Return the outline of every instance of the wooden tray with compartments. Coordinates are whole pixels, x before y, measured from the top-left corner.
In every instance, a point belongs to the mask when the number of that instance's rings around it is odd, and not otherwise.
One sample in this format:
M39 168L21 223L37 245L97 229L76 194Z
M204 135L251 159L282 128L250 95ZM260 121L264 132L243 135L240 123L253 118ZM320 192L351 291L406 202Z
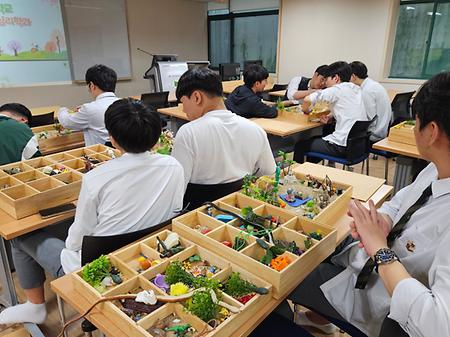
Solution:
M289 242L295 241L298 247L305 252L299 256L295 255L289 252L284 253L291 262L287 267L280 271L275 270L259 261L265 252L256 241L256 237L246 234L240 228L242 224L238 218L227 223L223 223L214 217L221 211L210 210L205 206L174 219L172 226L173 230L191 241L236 264L273 285L273 297L279 298L287 294L294 283L298 283L302 280L329 255L334 251L336 242L336 231L331 227L297 216L290 212L246 196L240 193L235 193L219 200L215 203L221 208L240 215L242 208L251 206L255 214L266 216L270 215L278 220L280 224L273 232L273 240L283 240ZM242 250L238 251L223 244L224 241L233 242L237 236L245 239L246 245ZM312 239L312 247L305 249L305 241L308 233L319 230L324 237L319 241ZM209 232L202 234L198 228L208 228Z
M390 128L388 138L389 141L407 144L411 145L416 146L416 143L414 133L414 128L415 124L410 121L405 121L403 122L398 124Z
M83 154L103 162L107 161L112 158L106 153L111 150L119 157L120 153L103 145L93 145L93 146L76 149L20 162L0 166L0 208L16 219L20 219L36 213L41 209L52 207L76 200L79 194L85 163L83 159ZM68 171L54 175L48 175L43 173L43 169L48 166L60 170L64 168ZM19 173L7 173L6 171L17 168L21 170Z
M33 133L37 136L40 152L45 154L46 153L51 152L55 149L60 148L74 148L84 146L84 137L83 132L79 131L72 131L68 133L59 133L56 129L54 124L37 127L32 128Z
M157 248L156 236L163 240L171 233L168 229L160 232L110 254L109 258L112 264L120 270L123 280L121 284L112 287L102 294L82 279L82 269L72 274L74 287L88 299L93 302L102 297L132 293L136 293L141 290L152 290L158 295L168 295L165 291L156 286L152 281L158 274L163 273L170 262L175 260L184 261L195 255L217 267L217 272L211 277L222 282L228 279L232 272L239 272L242 278L253 283L258 287L264 287L270 291L265 295L256 295L244 305L223 291L222 301L240 309L239 313L231 314L228 318L213 329L210 325L203 321L198 317L186 311L182 303L167 303L150 313L137 320L133 319L121 310L121 305L119 301L105 302L99 304L99 309L115 321L122 330L131 336L154 337L148 330L159 320L173 314L179 317L184 323L188 323L204 336L217 336L224 337L230 335L243 324L258 310L263 308L271 299L272 285L257 277L246 268L241 267L186 239L180 234L180 242L185 249L178 253L145 270L140 270L137 260L141 253L150 258L160 257Z

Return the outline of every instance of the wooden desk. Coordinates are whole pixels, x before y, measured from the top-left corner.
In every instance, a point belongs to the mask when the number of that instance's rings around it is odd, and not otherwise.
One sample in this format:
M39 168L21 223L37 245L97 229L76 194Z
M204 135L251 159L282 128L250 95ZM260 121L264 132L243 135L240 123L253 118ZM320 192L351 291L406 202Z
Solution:
M242 80L236 80L232 81L224 81L222 82L223 88L223 93L226 94L230 94L233 90L239 86L244 85L244 81ZM273 88L273 83L270 83L268 82L264 89L264 91L267 91Z
M285 137L307 130L321 126L321 123L316 123L308 122L307 116L297 112L288 112L284 111L279 113L278 117L273 119L263 118L252 118L251 120L260 126L269 134ZM158 112L181 120L188 121L187 115L183 112L182 104L180 104L176 107L166 108L161 108L157 110Z
M67 275L51 282L51 287L54 292L77 311L81 313L86 311L92 303L92 302L84 297L82 293L78 292L74 287L71 275ZM277 300L273 298L263 309L255 313L246 323L241 326L231 335L232 337L247 336L284 300L284 298ZM109 336L116 337L124 337L128 335L123 331L112 321L108 317L101 312L101 305L94 309L88 317L92 323ZM338 241L341 242L349 233L349 226L351 218L345 215L336 222L335 226L338 230ZM392 193L392 186L383 185L371 198L378 207ZM289 292L295 289L298 284L293 284Z
M36 116L45 114L49 113L53 111L54 113L54 117L57 117L60 106L45 106L47 107L43 107L31 108L30 110L32 114L32 116Z
M269 92L269 95L272 96L283 98L285 96L286 92L286 90L281 90L279 91L275 91Z
M386 138L380 141L379 141L373 145L374 150L375 149L382 150L413 158L421 159L421 156L418 151L417 147L412 145L401 143L389 141L388 138Z

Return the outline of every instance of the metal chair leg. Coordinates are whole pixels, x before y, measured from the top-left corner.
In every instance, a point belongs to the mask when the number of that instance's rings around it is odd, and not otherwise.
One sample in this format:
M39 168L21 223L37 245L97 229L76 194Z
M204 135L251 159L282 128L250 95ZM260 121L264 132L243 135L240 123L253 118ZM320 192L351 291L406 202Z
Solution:
M367 160L366 171L366 175L369 175L369 160L370 160L368 156Z
M385 165L385 179L387 183L388 178L389 162L389 158L386 157L385 160L386 158Z
M363 161L362 164L361 171L361 175L364 171L365 161Z

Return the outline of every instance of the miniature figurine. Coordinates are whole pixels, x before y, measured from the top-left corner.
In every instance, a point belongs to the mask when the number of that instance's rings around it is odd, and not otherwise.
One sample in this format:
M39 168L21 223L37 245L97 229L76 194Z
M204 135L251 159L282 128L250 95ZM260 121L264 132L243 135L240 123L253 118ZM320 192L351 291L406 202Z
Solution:
M19 167L14 167L10 169L3 169L4 172L10 175L12 175L17 174L22 172L21 168Z

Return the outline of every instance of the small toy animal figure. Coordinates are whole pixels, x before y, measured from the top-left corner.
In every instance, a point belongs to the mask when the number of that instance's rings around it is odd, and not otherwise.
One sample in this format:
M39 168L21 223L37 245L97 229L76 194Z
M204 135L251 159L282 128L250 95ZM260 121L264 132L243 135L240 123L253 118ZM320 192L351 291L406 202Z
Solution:
M294 190L292 188L288 188L287 190L287 194L285 200L288 202L294 202L296 198L296 194Z

